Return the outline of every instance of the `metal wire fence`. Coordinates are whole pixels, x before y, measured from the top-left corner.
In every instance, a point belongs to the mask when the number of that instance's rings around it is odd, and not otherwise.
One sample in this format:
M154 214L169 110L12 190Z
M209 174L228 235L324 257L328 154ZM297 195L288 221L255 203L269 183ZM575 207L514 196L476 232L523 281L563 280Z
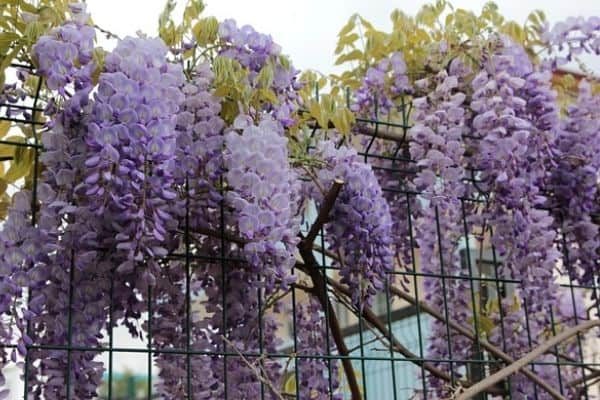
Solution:
M33 344L28 346L29 354L42 349L57 357L67 355L70 370L74 354L89 352L106 367L99 397L105 399L147 399L159 397L155 386L161 379L154 364L156 355L169 355L187 369L185 386L193 399L194 374L191 367L194 362L221 359L225 370L222 398L229 398L227 379L227 364L243 358L251 363L267 359L279 360L282 366L281 392L285 398L301 398L298 368L302 360L319 359L326 363L331 390L329 398L351 398L351 387L338 363L350 359L362 399L388 399L435 398L429 383L434 365L459 363L466 366L464 376L474 383L507 364L482 345L484 336L478 313L471 311L472 326L464 327L473 337L472 359L453 359L449 334L446 338L450 356L447 360L428 358L431 320L438 319L444 323L448 333L457 329L442 310L434 310L424 302L423 279L436 279L444 283L454 280L466 280L471 296L470 310L479 310L484 303L498 301L509 295L517 281L501 275L499 271L501 261L495 248L488 240L491 227L470 226L468 215L486 202L486 195L477 189L477 171L472 171L470 197L462 199L464 235L461 247L463 272L460 276L425 273L420 268L419 250L416 244L412 206L420 201L419 194L405 184L415 171L415 161L410 159L408 130L410 104L400 108L401 122L392 122L377 118L357 120L360 154L379 173L384 173L383 190L405 209L408 239L411 244L407 265L398 265L393 272L395 284L390 280L382 293L377 296L373 307L358 311L348 304L349 293L335 283L338 274L325 250L329 239L322 228L315 242L317 250L312 251L317 269L296 271L302 278L278 299L287 312L277 314L282 342L276 351L263 347L263 320L268 300L258 294L259 349L252 352L239 351L225 341L220 351L202 349L191 339L195 315L207 314L202 290L195 287L194 280L210 267L222 271L214 278L224 294L227 282L224 271L241 260L229 257L230 238L222 224L216 246L208 253L193 243L200 233L192 230L186 217L184 241L180 251L170 254L160 264L178 263L183 269L184 302L177 305L183 326L175 328L185 338L179 346L158 345L152 333L157 309L164 306L163 300L154 296L151 290L143 296L146 303L145 323L147 335L133 340L124 340L125 333L115 318L115 305L112 300L116 281L112 278L109 290L108 320L103 345L90 347L74 344L72 302L78 288L75 284L76 270L71 266L69 273L69 312L66 317L67 337L65 343L40 343L32 332ZM29 126L34 134L22 141L0 140L0 145L14 146L33 153L32 180L20 184L29 186L33 194L31 224L37 224L37 184L42 167L38 160L43 149L39 138L44 126L37 118L42 112L39 98L41 83L40 78L36 96L18 104L0 103L0 120ZM314 286L332 306L324 308L326 351L300 351L297 343L298 307L307 297L304 281L317 276L323 284ZM561 356L557 347L554 352L556 358L550 362L556 368L559 390L564 394L570 382L561 381L561 368L580 368L581 398L591 398L598 393L599 362L596 339L577 335L578 359ZM587 297L599 287L575 285L567 278L561 283L571 307L579 291ZM509 398L510 377L479 398ZM27 356L23 361L23 398L31 398L29 383L30 360ZM119 364L135 358L135 380L128 376L126 385ZM319 211L315 210L306 217L304 233L308 232ZM72 375L66 374L65 398L72 398ZM261 379L261 398L272 398L272 392ZM587 318L595 318L600 312L600 304L587 309ZM548 310L550 323L547 329L556 330L552 310ZM333 396L335 381L338 377L341 381L338 397ZM545 362L538 361L526 367L533 371ZM530 398L545 398L537 387ZM341 332L344 349L335 335L335 331ZM449 384L456 384L459 378L452 374ZM16 347L16 343L1 343L4 348ZM312 134L323 134L317 126ZM562 263L570 263L565 252ZM10 162L12 157L4 157L1 162ZM437 236L443 236L438 222ZM223 296L222 310L228 310ZM522 335L529 335L528 326Z

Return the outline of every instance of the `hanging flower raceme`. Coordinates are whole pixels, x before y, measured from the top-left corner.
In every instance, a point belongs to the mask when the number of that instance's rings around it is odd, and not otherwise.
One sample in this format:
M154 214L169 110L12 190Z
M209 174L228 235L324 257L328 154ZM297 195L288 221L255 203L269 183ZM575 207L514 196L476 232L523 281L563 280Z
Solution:
M66 98L60 113L50 104L46 110L52 118L42 136L45 151L39 158L45 169L38 179L36 202L29 202L30 211L37 207L39 212L32 212L31 220L35 225L30 228L29 237L35 244L26 241L20 244L20 251L28 255L27 266L22 269L20 285L27 293L28 299L26 305L15 301L21 311L13 310L14 314L22 313L24 319L17 323L21 343L29 345L80 346L100 346L100 333L106 324L106 314L108 281L107 264L99 263L96 243L89 243L89 232L94 223L86 209L78 206L75 190L75 178L82 175L85 148L84 129L90 109L91 76L95 67L92 60L94 29L84 24L88 18L83 5L71 5L71 19L39 40L34 47L34 56L39 66L38 71L45 80L49 89L55 89ZM96 390L102 379L103 365L93 360L98 353L84 352L68 355L66 351L52 351L47 349L31 350L25 355L25 345L18 349L25 356L30 395L51 399L65 397L65 384L70 378L72 395L89 398L97 395ZM75 365L80 373L67 377L68 365ZM73 82L72 93L66 93L65 86Z
M264 94L269 93L259 110L250 110L255 113L268 112L286 128L296 123L294 115L302 104L302 100L298 92L302 88L302 84L298 81L298 75L300 71L294 68L286 57L282 55L280 46L274 42L271 36L256 31L249 25L238 27L235 21L230 18L222 22L219 27L219 37L224 43L219 55L239 62L248 72L247 83L252 89Z
M500 55L494 58L492 74L482 70L472 82L474 92L471 107L474 113L473 126L475 134L482 138L473 158L476 166L482 170L481 179L489 191L494 193L494 200L490 206L490 221L497 231L492 239L502 257L506 257L506 275L525 279L521 286L524 291L523 296L529 301L543 295L544 301L535 301L539 311L553 303L555 296L553 272L558 255L553 248L554 233L549 228L553 219L538 207L546 202L540 191L547 174L544 164L548 157L547 145L553 138L554 127L558 121L556 108L551 104L556 95L550 89L549 77L546 73L531 72L524 76L511 75L513 57Z
M344 184L330 214L331 222L326 225L329 249L340 255L342 260L333 263L340 269L341 281L352 289L354 304L360 307L371 304L374 295L383 289L386 281L394 279L390 273L394 270L393 243L391 234L392 222L389 208L376 177L370 166L361 161L355 149L342 146L337 149L333 141L320 141L313 155L324 162L324 166L317 172L316 181L309 189L317 205L321 205L325 193L336 179L341 179Z
M556 23L551 29L549 25L546 25L541 33L541 38L544 43L549 49L549 55L542 65L546 68L554 69L574 60L578 57L586 53L596 55L600 55L600 17L592 16L587 18L581 17L570 17L563 21Z
M465 106L465 81L469 72L457 58L451 64L448 71L442 70L431 81L419 82L421 89L431 88L428 95L413 100L414 111L413 115L414 125L409 132L412 140L410 147L411 155L420 169L412 182L421 195L421 209L415 223L417 241L420 251L422 272L431 275L425 277L426 300L448 319L468 325L466 308L471 304L469 282L460 276L469 274L462 267L458 249L465 232L461 222L464 217L465 208L472 208L471 204L463 200L467 194L467 186L464 181L467 176L463 135L468 134L470 130L468 122L469 116ZM452 358L458 360L470 358L471 349L469 340L465 337L448 331L445 323L433 320L429 346L429 357L441 359ZM430 381L440 396L448 395L445 385L438 379L431 376ZM453 373L458 377L460 364L455 362L452 366ZM451 366L447 363L441 363L437 366L450 372Z
M19 314L17 309L23 294L23 288L29 286L28 265L38 256L37 247L35 240L37 235L31 224L31 194L26 192L21 192L14 195L13 204L8 213L8 217L2 226L0 234L0 343L12 343L18 329L24 333L30 313ZM31 338L27 335L22 335L15 348L11 350L3 347L0 351L0 382L5 382L3 371L4 367L11 361L16 363L18 352L22 355L26 353L26 345L31 344ZM8 389L0 389L0 398L8 398L9 393ZM16 327L11 321L11 315L15 318Z
M219 218L217 210L222 199L222 194L220 190L220 180L223 176L223 163L222 150L224 139L222 134L225 124L219 114L221 110L220 100L215 96L211 87L213 75L208 64L202 64L195 70L193 80L186 83L182 88L185 98L181 105L177 118L176 127L177 131L175 157L175 164L172 170L176 183L186 189L185 197L188 201L187 206L183 204L178 204L173 207L180 209L175 212L187 207L191 214L188 228L203 225L212 225L215 229L219 223Z
M339 392L340 384L338 375L340 363L336 360L326 359L331 349L327 349L327 344L333 342L331 337L328 342L325 316L317 300L311 297L307 303L298 306L296 315L297 347L299 355L318 356L314 358L301 358L297 361L298 377L299 382L296 382L300 398L313 399L328 399L341 400L343 395Z
M225 203L234 209L231 217L241 237L247 242L243 247L243 254L250 264L264 277L268 290L272 290L276 286L287 287L293 280L290 269L295 265L294 248L298 241L299 224L298 209L299 186L297 176L291 167L288 159L287 140L282 134L282 129L278 122L268 119L262 121L258 126L250 125L245 117L240 116L233 127L242 130L241 134L231 130L225 137L224 165L227 171L225 176L229 189L225 196Z
M366 136L361 138L360 142L365 152L372 155L377 154L382 156L371 157L368 161L372 166L374 172L384 191L384 196L388 202L393 221L392 233L398 255L404 266L411 265L411 244L408 223L409 208L413 212L418 211L418 205L415 201L414 196L409 196L395 189L402 188L408 191L413 191L410 179L413 164L404 159L404 155L408 154L407 137L398 143ZM401 53L395 52L380 61L374 66L369 68L360 88L356 91L354 101L350 107L358 116L376 120L386 115L390 117L396 114L408 116L409 101L402 100L414 91L406 73L406 65ZM389 157L390 154L403 155L399 157ZM363 123L363 127L369 127L369 123ZM407 279L403 279L402 284L407 284ZM377 126L380 131L384 126Z
M492 343L506 343L505 349L515 357L521 356L526 349L542 340L549 312L556 312L558 287L555 280L555 272L559 254L554 246L555 234L553 227L554 221L547 211L540 208L548 201L541 191L550 174L546 167L551 156L548 148L558 127L558 113L555 103L556 95L551 89L549 72L537 72L531 67L518 62L524 51L512 43L505 41L505 51L493 57L486 68L472 80L473 94L471 108L474 115L472 126L475 135L479 137L471 161L481 172L481 185L494 194L482 216L494 229L491 240L503 262L498 275L520 281L515 285L510 285L512 295L501 299L502 314L491 316L499 328L502 322L513 328L501 330L496 328L489 333ZM530 394L534 389L530 382L520 379L521 384L510 385L514 394ZM525 329L529 334L523 335Z
M167 255L165 245L168 231L176 222L170 212L168 203L178 197L172 188L174 181L172 170L175 153L175 131L176 115L183 98L180 88L184 80L181 67L166 62L167 47L158 39L126 38L120 42L115 50L106 57L106 72L101 73L92 114L94 119L89 123L86 142L90 149L85 164L87 168L84 187L90 202L90 208L96 215L104 217L115 232L115 246L123 260L118 269L118 273L130 273L147 258L148 271L143 273L142 286L153 283L153 274L159 268L155 258Z
M552 145L555 152L552 168L552 174L547 189L550 193L549 205L555 219L555 225L560 231L564 242L560 244L565 256L565 267L571 277L583 285L592 285L598 272L597 254L600 247L600 239L597 225L592 220L592 215L599 212L596 200L600 166L600 154L596 150L600 145L600 96L592 96L590 85L585 81L580 84L580 91L576 104L569 107L566 118L561 121L561 126Z
M67 84L85 85L90 83L91 76L95 68L93 57L95 34L94 28L86 24L90 16L86 12L85 4L73 4L70 6L71 12L71 19L64 24L54 29L39 39L33 48L33 56L37 63L39 72L46 77L47 86L52 90L58 90L63 94Z
M412 92L412 87L406 74L406 64L401 53L395 52L388 57L381 60L374 66L368 69L363 83L356 93L356 98L351 107L352 111L372 117L376 117L375 110L382 115L387 115L395 106L398 98Z
M33 338L34 344L43 345L101 346L101 332L107 324L109 298L108 293L110 264L102 260L102 252L94 234L101 224L77 197L75 179L83 175L86 146L84 142L85 128L91 105L86 101L89 90L84 88L68 100L63 111L54 116L49 130L43 134L42 139L46 150L40 159L46 168L38 185L38 197L41 204L36 228L41 236L40 243L47 243L41 251L46 255L33 265L29 289L32 297L28 306L32 314L29 320L31 332L37 332ZM103 365L94 360L98 353L82 352L71 354L43 349L29 352L31 393L49 398L65 398L65 384L70 378L72 394L84 398L95 397L103 376ZM80 373L68 378L66 374L69 365L76 365Z

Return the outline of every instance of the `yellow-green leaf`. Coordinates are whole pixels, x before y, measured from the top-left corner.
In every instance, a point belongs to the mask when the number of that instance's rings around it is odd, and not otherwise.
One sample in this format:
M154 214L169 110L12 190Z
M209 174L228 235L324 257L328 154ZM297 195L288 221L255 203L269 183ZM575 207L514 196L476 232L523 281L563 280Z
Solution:
M258 86L262 88L266 88L270 87L273 81L274 77L274 72L271 63L267 63L260 71L256 79Z
M355 33L351 33L351 34L340 37L338 41L338 46L348 46L352 45L355 41L359 39L359 35Z
M0 121L0 138L3 138L8 132L10 128L11 124L11 122L9 121Z
M338 34L338 38L346 35L352 31L355 27L356 21L356 14L354 14L342 28Z
M4 158L7 157L12 157L14 156L15 148L17 146L13 146L5 144L0 144L0 157Z
M19 41L15 42L17 43L13 48L4 58L0 64L0 86L1 88L4 84L5 80L5 71L13 60L15 59L21 48L23 44Z
M212 43L216 40L218 32L218 28L219 24L217 19L211 16L204 18L200 19L192 28L192 32L199 45L206 46Z
M317 122L321 128L326 129L327 129L328 125L328 121L329 121L321 106L318 102L314 101L311 101L309 107L309 111L311 115Z
M357 49L355 49L348 53L340 55L335 61L335 65L339 65L349 61L361 60L364 56L363 52Z
M18 162L16 159L16 154L20 152L17 151L15 154L15 160L10 167L4 176L4 179L8 182L14 182L26 176L29 172L32 166L33 157L33 153L30 149L26 149L21 153L23 153Z
M201 0L189 0L187 5L184 11L184 22L189 26L192 20L196 19L201 13L205 7Z
M4 54L5 50L6 49L16 40L20 37L20 36L13 32L1 32L0 35L0 54Z

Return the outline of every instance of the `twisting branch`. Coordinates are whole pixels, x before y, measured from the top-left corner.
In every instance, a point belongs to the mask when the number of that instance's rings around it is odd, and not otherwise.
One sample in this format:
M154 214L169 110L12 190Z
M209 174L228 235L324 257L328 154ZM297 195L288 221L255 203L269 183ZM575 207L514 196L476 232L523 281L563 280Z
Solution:
M99 25L95 24L94 23L93 27L102 33L106 35L107 39L109 39L113 38L119 40L121 40L121 38L116 34L110 31L100 27Z
M443 315L422 301L418 301L419 308L438 320L449 326L472 341L476 340L475 333L451 320L447 320ZM527 368L523 368L520 372L533 382L542 388L556 400L564 398L557 390L536 375L534 372ZM496 346L479 337L480 344L493 355L501 359L509 364L513 363L515 360ZM390 292L413 305L417 306L417 300L407 292L395 286L390 286ZM331 258L341 262L336 254L315 244L312 249L320 252ZM348 295L347 289L329 277L327 282ZM596 376L600 376L600 371L587 366L586 368L593 372L589 377L590 380ZM570 383L569 386L574 386L583 382L583 378L579 378ZM564 355L558 355L569 361L576 361Z
M552 348L580 332L588 330L595 327L600 326L600 320L591 320L568 329L544 342L535 349L510 365L489 376L466 390L459 396L457 400L467 400L484 391L491 386L517 372L525 366L533 362L539 357Z
M323 226L328 220L329 213L333 207L338 196L342 186L344 182L338 179L335 179L329 191L326 195L324 199L318 215L315 221L312 225L305 239L304 240L312 245L316 237Z
M300 265L301 269L310 276L313 283L313 294L316 296L327 316L330 330L339 354L345 358L341 359L342 364L350 390L352 400L361 400L362 398L351 360L347 357L349 354L335 311L327 294L327 287L326 278L319 269L318 263L313 253L313 243L318 233L327 219L341 188L343 182L335 179L331 188L325 197L317 218L309 230L307 236L303 238L298 245L299 251L304 263Z
M301 241L299 248L301 256L305 262L302 266L302 270L310 276L313 283L312 293L316 296L320 303L328 318L328 324L339 354L344 357L348 356L349 352L344 340L340 325L333 307L327 293L325 278L318 268L318 264L312 252L312 247L309 242ZM351 393L352 400L362 400L361 394L351 361L347 358L342 358L341 360Z

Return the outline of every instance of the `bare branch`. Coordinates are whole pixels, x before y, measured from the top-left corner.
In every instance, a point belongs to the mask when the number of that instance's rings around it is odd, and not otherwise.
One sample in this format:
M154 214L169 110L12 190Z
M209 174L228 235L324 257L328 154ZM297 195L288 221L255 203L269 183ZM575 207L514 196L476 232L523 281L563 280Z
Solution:
M587 375L583 375L582 377L575 379L567 383L566 387L573 387L593 379L600 377L600 370L594 370L593 372Z
M226 232L213 229L209 227L205 226L200 226L195 229L195 232L216 238L220 238L222 237L227 241L235 243L241 246L243 246L248 243L248 240L242 238Z
M252 372L256 377L258 379L268 387L276 397L280 400L285 400L281 393L275 388L272 382L268 379L257 369L255 365L248 360L237 348L234 344L223 335L221 335L222 339L236 352L244 363L250 368Z
M447 320L443 315L420 300L417 304L417 300L405 291L394 286L390 286L390 291L397 296L413 305L417 305L424 311L441 322L446 323L452 328L471 340L475 342L476 338L475 333L451 320ZM541 387L556 400L564 399L564 397L554 388L546 382L537 376L534 372L527 368L524 368L519 371L529 379ZM480 338L480 345L492 354L509 364L513 363L515 360L500 349L485 340ZM316 244L312 248L336 260L337 256L329 250L323 249ZM343 291L347 290L337 282L328 277L328 283ZM346 292L347 296L350 293Z
M470 330L451 320L447 320L443 315L422 301L417 302L412 296L398 288L390 286L390 291L402 299L414 305L418 305L418 307L438 320L448 325L459 333L473 341L476 341L476 335ZM541 387L556 400L564 399L564 397L555 389L536 375L525 366L519 372L523 373L527 378ZM516 361L500 349L480 337L479 341L480 345L495 356L510 364Z
M600 320L592 320L570 328L551 338L543 343L523 357L506 367L491 375L464 391L458 398L458 400L467 400L480 393L518 371L525 366L533 362L550 349L580 332L582 332L595 327L600 326Z

